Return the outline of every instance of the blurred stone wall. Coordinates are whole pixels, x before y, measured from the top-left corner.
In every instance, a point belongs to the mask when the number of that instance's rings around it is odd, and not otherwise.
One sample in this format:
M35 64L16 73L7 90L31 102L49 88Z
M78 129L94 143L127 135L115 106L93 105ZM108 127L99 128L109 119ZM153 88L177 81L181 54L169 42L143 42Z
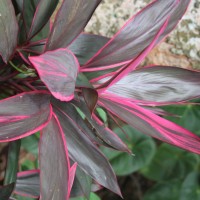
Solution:
M146 64L153 64L172 65L187 68L200 69L200 0L192 0L189 8L183 19L179 24L175 30L171 33L169 37L156 48L151 52L146 61ZM152 0L104 0L101 4L97 9L94 15L86 28L86 31L89 32L106 36L110 37L119 30L126 20L143 7Z

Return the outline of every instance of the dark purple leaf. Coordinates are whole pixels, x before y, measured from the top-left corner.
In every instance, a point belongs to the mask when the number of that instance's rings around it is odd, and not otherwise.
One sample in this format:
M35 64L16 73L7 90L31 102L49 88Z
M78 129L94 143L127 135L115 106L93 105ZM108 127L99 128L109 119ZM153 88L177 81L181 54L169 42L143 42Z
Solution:
M95 89L91 88L82 88L82 93L88 108L89 108L90 113L92 114L94 110L98 100L98 93Z
M136 70L124 77L116 83L107 89L105 93L107 95L116 95L116 96L128 99L135 102L140 101L145 104L153 104L157 105L157 103L162 103L166 104L176 102L186 101L195 98L200 97L200 73L195 71L188 70L174 67L160 66L151 66L153 67L148 67Z
M40 0L39 4L37 6L33 19L29 34L28 38L30 38L35 35L38 31L42 29L42 28L48 21L53 13L53 12L57 5L59 1L60 0L50 0L52 1L46 0Z
M62 2L62 4L55 18L55 22L54 23L50 34L48 40L46 47L46 50L54 50L58 48L64 47L64 48L68 46L83 30L93 13L96 8L101 1L102 0L81 0L83 1L77 0L67 0Z
M55 200L59 199L68 200L69 198L70 192L74 177L75 167L70 168L70 164L68 154L66 142L64 134L57 117L53 114L52 118L48 125L44 129L40 141L40 151L39 155L40 171L40 179L42 184L40 185L41 189L41 200L51 199L55 199Z
M87 135L92 142L99 145L102 145L122 151L129 152L128 148L122 141L119 137L108 128L98 121L98 122L92 118L91 114L85 103L82 100L81 102L73 101L72 104L68 103L69 104L58 102L60 101L53 101L53 105L57 106L58 107L65 113L70 113L70 117L74 122L81 130L85 135ZM73 104L75 104L84 114L86 118L84 119L79 115Z
M18 26L17 20L15 14L15 13L11 0L1 0L0 3L0 54L5 63L6 62L10 59L10 58L14 52L17 44Z
M11 184L0 187L0 199L2 200L6 200L10 198L8 197L10 197L15 186L15 183L11 183Z
M181 18L185 12L189 4L190 0L167 0L155 0L141 11L130 19L114 37L110 39L110 41L101 48L85 66L87 68L98 68L107 66L111 65L115 66L119 66L119 65L134 59L143 51L149 46L156 34L168 18L169 22L167 27L163 34L157 39L156 43L160 42L168 33L172 31Z
M40 91L36 91L32 92L28 92L17 95L0 101L0 141L4 142L9 141L16 140L32 134L40 130L45 127L51 118L52 110L51 112L51 107L49 103L50 99L50 95L46 92Z
M17 176L17 179L14 192L15 193L21 196L24 196L34 198L38 198L40 195L40 185L39 174L39 170L31 170L27 171L19 172Z
M114 192L120 195L121 195L120 190L117 183L116 177L108 161L98 149L89 139L82 131L76 123L72 120L68 114L70 114L71 113L66 113L56 106L54 106L54 111L58 117L66 137L68 144L68 148L70 156L71 159L75 162L77 162L79 167L81 168L95 180L100 184Z
M135 104L125 100L115 98L111 99L101 99L99 102L100 105L105 107L109 111L115 115L128 124L132 126L143 133L151 136L163 141L179 147L192 152L200 154L200 138L189 131L167 120L156 115L150 111L138 106Z
M79 68L79 64L76 58L75 57L69 50L65 49L57 49L59 50L51 51L47 52L39 56L35 57L29 57L29 59L33 65L36 69L41 79L45 84L48 88L54 97L61 100L62 101L69 101L74 98L75 83Z
M97 35L82 33L70 44L68 48L75 54L79 61L80 65L82 65L86 63L96 52L108 42L109 38Z

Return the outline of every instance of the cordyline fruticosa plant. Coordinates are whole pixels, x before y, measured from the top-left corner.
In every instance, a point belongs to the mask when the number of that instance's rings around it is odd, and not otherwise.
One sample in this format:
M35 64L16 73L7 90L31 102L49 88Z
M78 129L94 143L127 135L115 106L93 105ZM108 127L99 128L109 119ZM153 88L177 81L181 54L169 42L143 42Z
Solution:
M4 183L0 190L0 199L9 199L13 191L18 194L45 200L49 199L64 200L72 196L88 195L88 191L98 189L100 185L105 187L116 193L121 195L114 173L109 163L98 148L102 145L121 151L130 152L127 147L114 132L106 126L96 112L96 108L102 107L118 126L117 118L146 134L171 144L195 153L200 153L200 138L187 130L161 117L165 113L154 106L177 104L181 104L200 96L200 73L189 70L166 66L147 66L141 69L137 68L149 52L173 30L185 12L191 0L155 0L134 16L110 39L105 37L83 33L84 28L101 0L63 0L53 22L51 17L58 4L59 0L0 0L0 52L1 56L0 71L0 142L6 142L10 145ZM20 139L28 136L40 131L39 154L39 169L32 171L17 172L18 155L20 147Z

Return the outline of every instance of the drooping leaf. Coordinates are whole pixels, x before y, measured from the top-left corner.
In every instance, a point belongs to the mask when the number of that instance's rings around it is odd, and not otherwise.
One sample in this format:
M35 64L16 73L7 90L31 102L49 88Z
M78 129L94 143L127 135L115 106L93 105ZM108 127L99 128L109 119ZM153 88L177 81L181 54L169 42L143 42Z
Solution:
M86 63L100 48L108 42L109 38L97 35L88 34L84 33L82 33L70 44L68 48L75 54L79 61L80 65L82 65Z
M0 46L0 54L5 63L6 62L7 62L14 52L17 44L18 26L17 20L16 18L14 9L11 0L1 0L0 3Z
M200 138L196 135L185 129L167 120L156 115L149 110L143 108L139 106L134 103L124 100L115 98L107 97L108 99L100 99L99 104L104 107L119 118L143 133L151 136L163 141L179 147L187 150L192 152L200 154Z
M9 198L11 195L15 186L15 183L11 183L11 184L4 186L0 187L0 199L5 200L9 199Z
M192 172L190 173L189 173L187 177L185 179L182 185L180 192L180 197L178 197L182 200L186 200L191 199L196 200L200 199L200 194L199 189L200 191L199 180L199 173L197 172Z
M128 148L122 141L119 137L108 128L103 125L98 118L92 119L91 114L86 104L81 101L82 102L73 101L72 104L67 104L56 101L53 101L53 105L57 106L58 107L65 113L70 113L70 117L74 122L77 126L79 126L82 132L87 135L92 142L101 145L107 146L118 150L121 151L129 152ZM78 112L74 107L73 104L74 104L79 108L80 108L86 118L84 121Z
M51 107L49 103L50 96L47 92L41 91L35 91L33 92L28 92L17 95L0 101L0 141L10 141L19 139L32 134L40 130L46 126L49 121L51 117Z
M62 101L70 101L74 96L75 84L77 75L79 68L79 64L76 58L75 57L69 50L65 49L57 49L59 50L51 51L47 52L39 56L35 57L29 57L29 59L38 72L41 79L48 88L54 97L61 100Z
M188 173L192 171L197 169L199 162L200 164L199 156L195 154L189 153L191 152L186 152L181 149L176 148L171 146L167 144L162 144L158 149L158 150L155 156L149 166L148 166L141 171L143 175L149 179L153 180L162 181L175 180L173 179L179 180L183 180Z
M195 71L173 67L161 66L151 66L153 67L148 67L136 70L124 77L113 85L107 88L107 92L130 100L136 101L140 101L145 104L153 104L158 105L155 103L171 103L175 102L186 101L200 96L200 73Z
M37 198L40 196L40 187L39 174L39 170L31 170L27 171L19 172L17 176L17 179L15 188L14 193L19 195L22 196L28 197Z
M54 23L47 41L46 50L54 50L58 48L66 48L83 30L93 13L96 8L101 1L102 0L92 0L94 1L86 0L66 0L68 1L63 1L63 2L55 18L55 22Z
M70 156L70 157L73 161L78 163L78 166L84 170L88 174L96 181L100 184L114 192L120 195L121 195L120 190L118 186L116 178L112 169L108 161L98 149L88 138L77 125L70 116L70 113L67 113L56 106L54 106L54 111L58 117L66 137L68 144L68 148Z
M48 125L44 129L40 141L40 151L39 155L40 167L40 179L42 183L40 186L41 188L41 200L52 199L64 199L68 200L70 195L71 185L73 177L70 176L70 169L71 171L68 154L65 137L63 131L57 118L54 113L52 118Z
M21 143L21 140L16 140L18 141L13 141L9 143L8 157L7 160L6 171L4 179L4 185L8 185L9 184L14 183L16 182L18 167L19 156Z
M132 152L132 155L123 152L119 152L104 148L103 151L108 158L116 174L117 175L122 176L130 174L141 169L149 164L155 154L156 150L156 146L155 143L152 138L141 133L137 131L131 127L127 125L122 127L124 131L127 135L126 135L118 128L114 129L114 133L115 132L120 136L123 141L126 141L127 145L128 145Z
M60 0L50 0L52 1L44 0L40 0L40 1L36 9L33 19L29 34L28 38L30 38L35 35L38 31L42 29L43 26L47 23L56 7L59 1Z
M175 0L167 0L169 1L161 0L156 0L148 5L129 20L115 36L108 41L90 60L85 66L87 68L96 68L113 65L119 65L119 63L123 63L136 58L142 51L144 51L152 41L158 31L167 19L169 19L168 25L166 29L162 35L158 38L156 43L160 42L168 33L172 31L184 13L188 6L190 0L185 0L181 1Z

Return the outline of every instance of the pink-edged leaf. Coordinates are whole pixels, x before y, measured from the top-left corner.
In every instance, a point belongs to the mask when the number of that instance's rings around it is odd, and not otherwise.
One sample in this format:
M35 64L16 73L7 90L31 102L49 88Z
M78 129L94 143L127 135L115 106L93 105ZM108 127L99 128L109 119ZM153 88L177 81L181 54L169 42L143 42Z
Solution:
M125 100L124 101L114 98L116 99L101 99L99 102L100 105L105 107L109 111L127 123L143 133L151 136L168 143L179 147L184 149L195 153L200 154L200 138L196 135L185 129L167 120L156 115L150 111L138 106L135 104Z
M32 23L29 34L28 38L29 38L33 37L36 33L42 29L45 24L46 24L53 13L59 1L60 0L50 0L52 1L46 0L40 0L39 4L37 5L36 9Z
M62 101L69 101L74 98L75 83L79 68L79 64L72 52L66 49L57 49L59 50L51 51L47 52L39 56L35 57L29 57L29 59L33 65L36 69L41 79L50 91L54 97Z
M33 198L39 198L40 194L40 189L39 172L41 171L37 170L31 170L27 171L23 171L18 173L17 175L17 179L15 187L14 193L19 195L22 196Z
M28 92L17 95L0 101L0 141L5 142L19 139L25 137L34 133L40 130L45 127L51 118L52 110L50 104L50 96L48 93L41 91L35 91L33 92Z
M120 151L129 152L129 150L127 146L123 142L120 138L107 127L105 127L101 121L97 121L93 119L92 118L91 114L87 106L83 101L78 102L73 100L72 104L68 103L69 104L59 102L57 101L53 101L53 105L57 106L60 109L65 113L70 113L70 117L74 122L81 130L85 135L87 135L92 142L99 145L103 145ZM86 118L84 119L80 116L74 106L74 104L83 112Z
M64 47L64 48L68 46L83 30L93 13L96 8L101 1L102 0L81 0L83 1L77 0L67 0L62 2L62 4L55 18L55 22L54 23L46 45L46 50L54 50L58 48Z
M60 199L67 200L69 199L69 192L71 188L72 180L70 180L70 165L66 143L65 137L63 131L57 118L54 113L52 118L48 125L43 129L42 135L40 141L39 161L40 165L41 195L41 200L51 199L56 200Z
M70 195L72 188L75 178L76 171L77 167L77 163L74 163L70 169L69 172L69 191L68 191Z
M98 93L95 89L91 88L82 88L82 93L86 103L89 109L90 113L94 113L93 112L96 106L98 99Z
M103 88L97 91L100 93L101 93L107 89L109 87L117 82L129 73L137 68L137 67L144 59L151 50L155 44L157 40L163 33L167 27L168 23L168 18L161 27L158 32L155 36L153 40L150 44L137 58L133 60L129 63L123 67L119 70L118 71L118 72L113 75L111 79L104 84L101 85L101 88Z
M128 99L131 101L140 101L144 104L154 104L156 105L160 103L174 103L178 102L185 101L195 98L200 97L200 72L183 69L175 67L159 66L151 66L136 70L124 77L112 86L107 88L105 95L116 95L116 96Z
M88 63L86 63L85 68L99 68L112 65L113 66L119 66L119 64L123 64L131 60L136 58L140 53L146 49L151 42L158 31L167 19L169 18L168 26L163 34L157 39L156 44L162 40L168 34L172 31L181 18L185 12L189 4L190 0L155 0L134 16L120 29L112 39L106 44L92 57Z
M68 48L75 54L78 59L80 64L82 65L86 63L96 52L108 42L109 38L98 35L97 35L82 33L70 44Z
M55 106L53 108L55 113L57 115L62 127L66 138L68 143L68 148L70 157L73 161L78 163L78 166L84 170L88 174L96 181L103 186L120 195L121 195L121 193L118 185L116 177L108 161L95 145L91 142L87 136L86 136L69 115L71 114L63 111L59 108L60 107Z
M0 54L5 63L6 62L10 59L10 58L14 52L17 44L18 29L18 25L13 6L11 0L1 0L0 3Z

